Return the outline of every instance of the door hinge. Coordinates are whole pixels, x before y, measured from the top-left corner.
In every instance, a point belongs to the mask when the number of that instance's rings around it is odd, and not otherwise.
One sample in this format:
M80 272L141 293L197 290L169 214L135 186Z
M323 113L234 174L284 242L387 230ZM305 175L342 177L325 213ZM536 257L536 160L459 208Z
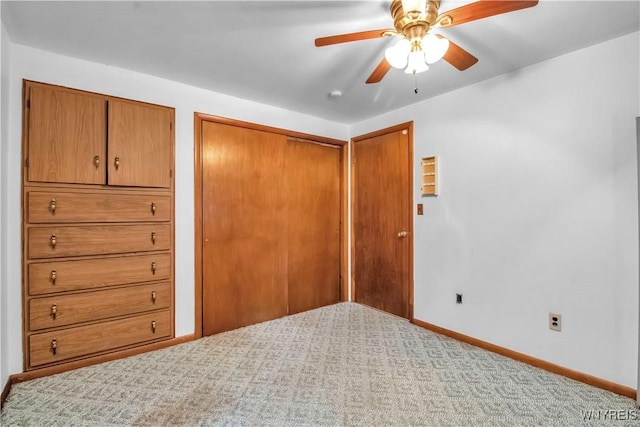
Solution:
M27 159L29 158L25 159L25 167L28 168L29 166L29 159Z
M171 169L169 174L171 179L172 177L172 170Z
M26 107L29 108L30 108L30 99L27 99L26 102Z
M173 124L171 122L170 124L170 130L174 129L173 128Z

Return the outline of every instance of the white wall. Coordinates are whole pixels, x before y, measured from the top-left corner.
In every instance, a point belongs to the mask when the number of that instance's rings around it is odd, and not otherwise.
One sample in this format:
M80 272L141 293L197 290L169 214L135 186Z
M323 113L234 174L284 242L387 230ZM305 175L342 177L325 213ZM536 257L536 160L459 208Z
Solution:
M352 137L409 120L414 120L414 201L424 204L424 216L415 216L415 318L623 385L636 388L638 353L638 212L634 118L640 114L639 32L537 64L353 125ZM419 158L438 154L440 162L440 195L434 198L420 197ZM562 333L548 330L548 312L562 314ZM464 304L455 304L455 293L463 293Z
M9 102L8 141L3 142L3 147L7 146L7 194L3 196L2 214L6 216L7 225L3 239L10 249L6 254L7 278L3 277L3 288L7 288L6 301L3 297L3 313L9 325L7 336L2 335L2 350L8 352L8 373L22 372L21 295L20 217L21 161L21 108L22 78L176 107L176 331L176 336L192 334L194 330L194 138L193 130L194 112L200 112L328 137L348 140L348 126L306 115L215 93L179 83L105 65L84 61L18 45L11 44Z
M6 153L6 145L8 129L7 125L8 111L8 89L9 53L9 39L1 19L2 11L0 7L0 389L6 384L8 376L8 347L5 342L7 335L6 331L7 325L6 312L7 314L7 302L6 293L7 287L5 255L7 252L5 235L6 225L6 216L4 215L6 194L6 185L7 181L5 173L7 169L5 163L7 158Z

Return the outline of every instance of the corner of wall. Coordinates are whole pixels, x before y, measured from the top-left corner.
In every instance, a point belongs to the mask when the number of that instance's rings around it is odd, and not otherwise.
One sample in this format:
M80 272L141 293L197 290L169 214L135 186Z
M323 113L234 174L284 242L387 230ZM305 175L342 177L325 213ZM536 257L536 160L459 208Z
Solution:
M6 215L7 170L8 122L9 110L8 106L9 100L9 81L10 41L2 19L2 13L0 8L0 123L0 387L7 383L9 375L8 362L7 327L7 279L6 256L7 252L5 235L7 226Z

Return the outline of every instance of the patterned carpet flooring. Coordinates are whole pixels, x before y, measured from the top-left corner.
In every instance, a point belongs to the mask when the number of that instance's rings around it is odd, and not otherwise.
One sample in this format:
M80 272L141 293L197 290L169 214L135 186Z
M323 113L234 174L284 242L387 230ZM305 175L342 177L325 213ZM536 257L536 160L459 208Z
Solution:
M400 319L354 303L342 303L209 337L165 349L14 385L0 417L0 425L69 426L408 426L513 426L640 425L640 414L632 400L558 376L425 330Z

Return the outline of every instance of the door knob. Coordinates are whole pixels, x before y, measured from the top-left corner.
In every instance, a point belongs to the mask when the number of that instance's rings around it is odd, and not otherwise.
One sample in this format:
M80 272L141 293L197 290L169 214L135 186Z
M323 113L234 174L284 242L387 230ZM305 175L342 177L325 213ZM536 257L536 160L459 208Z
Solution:
M407 231L403 231L405 230L398 232L397 235L399 238L403 238L407 236Z

